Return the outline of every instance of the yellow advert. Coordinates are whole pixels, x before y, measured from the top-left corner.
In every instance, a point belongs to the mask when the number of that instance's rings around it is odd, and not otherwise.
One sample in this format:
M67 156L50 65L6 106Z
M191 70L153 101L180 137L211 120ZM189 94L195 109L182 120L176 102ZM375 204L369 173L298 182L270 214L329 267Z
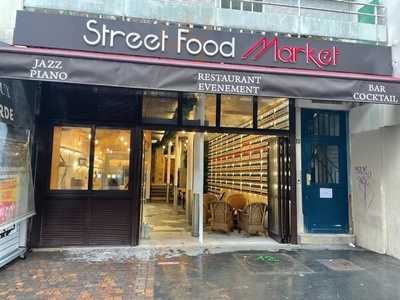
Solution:
M17 178L10 178L8 179L0 179L0 225L6 223L10 221L16 217L16 210L17 188Z

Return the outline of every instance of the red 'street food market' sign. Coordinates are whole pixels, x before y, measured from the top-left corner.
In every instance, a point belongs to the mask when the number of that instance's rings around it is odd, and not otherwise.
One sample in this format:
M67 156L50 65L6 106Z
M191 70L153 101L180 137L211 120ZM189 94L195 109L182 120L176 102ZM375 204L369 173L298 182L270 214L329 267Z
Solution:
M251 59L256 61L263 57L271 48L274 56L274 60L286 63L296 64L300 59L304 60L306 64L313 64L319 68L330 65L335 66L337 65L340 51L336 46L334 46L318 50L312 47L308 41L304 47L298 47L285 45L281 45L277 36L271 40L265 37L263 37L257 41L242 55L241 59L244 60Z

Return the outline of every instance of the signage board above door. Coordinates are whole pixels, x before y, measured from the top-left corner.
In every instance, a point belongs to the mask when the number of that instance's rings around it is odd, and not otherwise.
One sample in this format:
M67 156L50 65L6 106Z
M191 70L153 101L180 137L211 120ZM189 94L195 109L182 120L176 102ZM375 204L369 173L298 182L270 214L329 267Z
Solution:
M400 105L400 82L393 79L383 80L382 76L375 76L377 81L353 78L319 77L317 72L305 72L315 74L314 76L300 75L296 73L292 74L236 71L234 66L215 64L215 68L204 68L193 66L182 67L181 65L156 65L145 63L135 63L130 60L126 61L117 61L113 55L111 60L107 54L99 54L97 60L89 55L85 59L81 53L67 57L63 55L37 54L36 49L17 49L8 50L0 49L0 78L10 78L26 80L120 87L154 90L227 94L273 97L302 98L316 100L360 102ZM24 53L30 51L35 53Z
M189 60L234 64L289 68L373 74L382 75L393 75L391 47L300 38L292 38L270 34L256 34L209 30L204 29L133 22L97 18L19 11L17 15L14 37L14 44L35 47L97 52Z

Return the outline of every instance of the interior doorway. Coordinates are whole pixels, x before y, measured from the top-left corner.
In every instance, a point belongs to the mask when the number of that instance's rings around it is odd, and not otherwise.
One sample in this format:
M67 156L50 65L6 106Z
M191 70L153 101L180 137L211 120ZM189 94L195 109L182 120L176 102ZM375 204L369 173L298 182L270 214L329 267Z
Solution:
M141 184L142 188L141 199L142 203L141 208L141 239L153 241L182 240L191 239L191 221L186 217L188 216L185 198L187 180L186 176L187 164L187 148L188 138L183 134L177 132L161 130L143 130L142 178Z

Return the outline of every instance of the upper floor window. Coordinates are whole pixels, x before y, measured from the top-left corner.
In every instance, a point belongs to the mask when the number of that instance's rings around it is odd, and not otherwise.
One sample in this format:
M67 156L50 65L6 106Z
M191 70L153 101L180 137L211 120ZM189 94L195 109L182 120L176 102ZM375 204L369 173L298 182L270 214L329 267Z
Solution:
M231 9L256 12L261 12L263 11L263 7L262 3L253 3L256 2L262 2L262 0L255 0L251 1L241 0L221 0L221 8Z

